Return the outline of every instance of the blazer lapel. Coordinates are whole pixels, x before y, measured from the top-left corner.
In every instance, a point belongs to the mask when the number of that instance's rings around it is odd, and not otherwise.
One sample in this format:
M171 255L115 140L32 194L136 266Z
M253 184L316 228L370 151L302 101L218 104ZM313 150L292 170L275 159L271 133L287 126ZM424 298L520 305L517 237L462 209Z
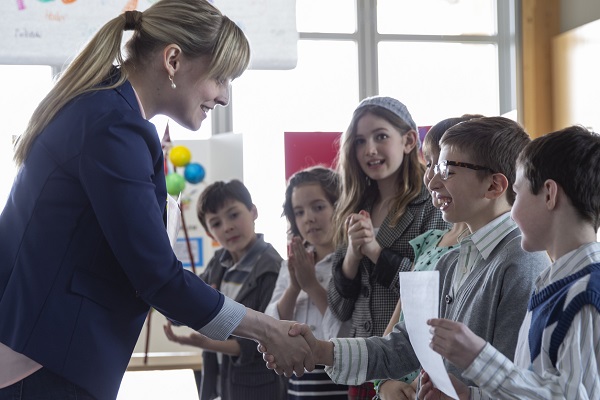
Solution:
M403 215L395 226L391 226L391 214L387 215L380 228L376 237L376 239L382 248L394 247L392 245L400 238L411 225L415 217L413 211L413 207L429 199L429 193L425 187L423 187L419 195L407 205Z
M375 238L382 248L389 248L403 235L405 231L410 225L414 219L414 215L408 206L406 210L401 218L395 226L391 226L391 214L388 214L384 220Z

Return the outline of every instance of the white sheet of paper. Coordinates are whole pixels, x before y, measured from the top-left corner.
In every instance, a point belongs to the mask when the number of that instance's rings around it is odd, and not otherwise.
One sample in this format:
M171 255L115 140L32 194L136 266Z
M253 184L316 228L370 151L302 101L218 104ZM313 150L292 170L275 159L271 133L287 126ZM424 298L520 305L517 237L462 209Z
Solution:
M426 321L432 318L438 318L439 308L439 271L421 271L417 272L399 272L401 302L404 315L405 325L409 335L412 346L423 368L428 374L436 387L447 395L459 399L457 395L446 370L441 356L430 348L429 344L431 339L430 328Z

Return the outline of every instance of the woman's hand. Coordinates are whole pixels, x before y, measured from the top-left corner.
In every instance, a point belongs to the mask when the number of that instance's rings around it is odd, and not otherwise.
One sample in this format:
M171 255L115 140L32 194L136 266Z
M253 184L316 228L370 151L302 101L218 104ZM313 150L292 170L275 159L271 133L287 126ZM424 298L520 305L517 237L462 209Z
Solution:
M315 365L313 351L314 342L316 339L312 336L312 342L308 342L311 338L306 339L303 334L290 334L291 327L298 324L291 321L276 321L274 329L266 329L265 333L267 337L265 340L259 340L258 350L263 354L263 358L266 362L267 368L275 370L277 374L289 377L293 374L299 377L303 375L305 370L312 371Z
M313 363L322 365L331 366L333 365L333 344L330 342L316 339L310 328L306 324L294 323L290 328L288 332L289 336L295 338L299 337L304 339L308 345L310 349ZM267 368L272 369L279 373L281 366L281 359L267 346L263 344L259 344L258 348L259 352L263 353L263 358L266 363Z

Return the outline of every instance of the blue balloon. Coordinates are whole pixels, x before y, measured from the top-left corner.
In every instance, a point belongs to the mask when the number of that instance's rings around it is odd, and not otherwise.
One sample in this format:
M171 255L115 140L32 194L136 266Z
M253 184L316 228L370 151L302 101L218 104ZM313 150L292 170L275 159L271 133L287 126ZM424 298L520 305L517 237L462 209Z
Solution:
M193 162L195 163L190 163L185 167L184 174L185 180L190 183L195 184L200 182L204 179L205 175L205 169L201 164Z

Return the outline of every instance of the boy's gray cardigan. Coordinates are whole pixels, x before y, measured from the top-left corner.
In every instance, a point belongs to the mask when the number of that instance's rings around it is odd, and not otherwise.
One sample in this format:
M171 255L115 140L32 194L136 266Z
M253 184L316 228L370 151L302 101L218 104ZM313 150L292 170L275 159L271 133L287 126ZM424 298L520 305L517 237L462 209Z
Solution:
M472 272L449 304L445 300L446 296L451 294L452 279L458 261L459 249L455 250L444 255L435 268L440 271L440 317L462 322L476 334L484 339L509 358L513 360L519 332L534 285L535 278L552 263L545 252L528 253L521 248L521 231L516 227L494 249L487 260L479 259ZM391 378L398 379L419 368L419 362L412 348L404 323L400 322L396 326L393 333L384 337L372 337L366 340L368 355L367 380ZM475 386L473 383L462 378L460 369L445 361L447 370L462 380L468 385Z

